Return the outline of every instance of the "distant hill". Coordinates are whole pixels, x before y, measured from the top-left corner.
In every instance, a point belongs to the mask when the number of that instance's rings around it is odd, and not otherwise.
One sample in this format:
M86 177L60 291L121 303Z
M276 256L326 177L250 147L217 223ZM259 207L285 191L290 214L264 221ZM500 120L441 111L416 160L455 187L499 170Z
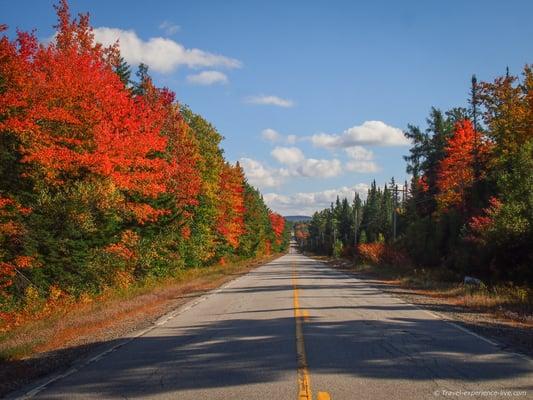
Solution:
M312 218L309 216L303 216L295 215L297 216L291 215L293 216L284 216L285 220L291 222L307 222L311 220Z

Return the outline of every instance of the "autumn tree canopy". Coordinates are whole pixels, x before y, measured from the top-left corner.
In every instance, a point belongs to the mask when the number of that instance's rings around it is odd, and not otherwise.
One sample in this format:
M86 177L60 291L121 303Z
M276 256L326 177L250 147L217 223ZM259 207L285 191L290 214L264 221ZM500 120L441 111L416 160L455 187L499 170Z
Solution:
M476 159L485 153L486 145L481 142L481 136L475 132L472 123L468 120L464 120L456 123L453 134L449 139L445 148L446 156L439 162L437 181L438 193L436 197L439 208L444 209L453 206L463 209L466 205L466 200L467 191L473 186L475 175L474 171Z
M220 147L221 135L203 118L177 103L173 91L155 86L146 65L141 64L134 80L129 65L121 58L119 44L106 48L95 41L88 14L72 19L66 0L61 0L56 7L58 20L54 40L45 44L39 42L35 33L19 32L13 41L4 35L0 39L0 312L6 313L24 307L28 297L75 296L98 293L107 286L123 286L150 276L169 276L184 268L212 264L224 259L264 256L270 252L270 245L248 245L253 237L245 235L255 229L263 243L273 240L274 232L279 245L275 251L284 251L277 220L273 226L267 216L268 210L259 193L248 187L242 169L227 162Z

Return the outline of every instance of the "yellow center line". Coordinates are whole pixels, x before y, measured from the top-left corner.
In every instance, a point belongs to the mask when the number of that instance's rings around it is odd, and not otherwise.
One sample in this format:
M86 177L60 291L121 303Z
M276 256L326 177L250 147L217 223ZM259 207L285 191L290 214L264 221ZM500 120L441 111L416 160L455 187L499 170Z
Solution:
M296 342L298 382L298 400L312 400L312 396L306 356L301 314L300 310L297 283L297 274L295 264L293 264L292 278L293 290L293 296L294 310Z
M312 400L312 393L305 348L303 329L303 320L309 317L307 310L301 310L300 308L297 281L297 275L296 264L292 263L292 270L293 299L294 309L295 327L297 359L298 393L298 400ZM317 400L330 400L330 395L326 392L318 392Z

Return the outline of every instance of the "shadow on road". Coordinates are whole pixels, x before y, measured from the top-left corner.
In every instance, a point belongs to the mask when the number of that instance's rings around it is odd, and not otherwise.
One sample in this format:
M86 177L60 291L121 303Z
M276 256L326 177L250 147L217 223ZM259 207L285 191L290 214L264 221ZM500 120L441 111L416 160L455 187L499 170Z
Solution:
M187 389L218 387L275 381L288 371L293 374L296 370L293 317L269 319L231 319L208 325L196 325L172 335L172 328L165 328L165 337L143 337L136 339L100 361L92 364L73 376L60 382L62 391L80 394L97 392L107 396L141 397L149 394L171 392ZM449 379L480 382L497 379L514 378L531 372L526 365L503 355L492 361L474 356L485 356L487 347L482 343L475 345L470 342L455 341L454 337L435 339L426 335L427 331L443 330L442 321L401 320L394 322L364 320L324 323L311 318L304 326L309 365L313 373L337 374L382 379L430 380ZM51 353L48 357L53 358L59 355Z
M372 319L376 312L389 311L393 312L414 310L409 304L357 304L344 302L343 298L356 291L359 296L376 294L377 288L325 268L312 268L314 263L300 263L300 268L309 269L298 285L302 302L308 301L320 306L307 307L311 315L303 326L309 366L312 374L322 373L364 378L421 381L447 379L468 382L483 382L524 377L531 373L529 363L508 353L498 352L496 348L440 320L428 318L389 317ZM275 381L287 378L287 373L296 375L295 322L291 314L292 308L265 307L240 311L232 310L218 316L214 322L189 326L164 326L132 341L77 373L58 382L62 392L83 395L97 392L103 396L114 397L142 397L148 395L191 389L223 387ZM216 295L258 295L265 292L277 296L292 296L291 269L252 272L256 286L226 288ZM49 353L42 358L43 363L64 359L65 353L73 354L85 350L81 347ZM325 318L313 317L333 310L354 313L352 318ZM25 367L24 361L12 361L8 365L14 372ZM340 299L338 305L321 304L323 297ZM111 347L123 340L100 342L101 349ZM307 282L316 277L329 283L320 284ZM269 280L272 284L263 283L262 279ZM278 284L282 280L287 284Z

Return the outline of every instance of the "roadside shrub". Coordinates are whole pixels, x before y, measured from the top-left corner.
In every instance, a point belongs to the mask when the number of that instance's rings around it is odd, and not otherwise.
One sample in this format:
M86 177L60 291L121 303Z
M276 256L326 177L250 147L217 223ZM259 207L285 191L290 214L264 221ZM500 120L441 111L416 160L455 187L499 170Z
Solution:
M398 266L409 264L409 257L403 252L386 243L362 243L357 246L357 251L362 260L375 264L382 264Z

